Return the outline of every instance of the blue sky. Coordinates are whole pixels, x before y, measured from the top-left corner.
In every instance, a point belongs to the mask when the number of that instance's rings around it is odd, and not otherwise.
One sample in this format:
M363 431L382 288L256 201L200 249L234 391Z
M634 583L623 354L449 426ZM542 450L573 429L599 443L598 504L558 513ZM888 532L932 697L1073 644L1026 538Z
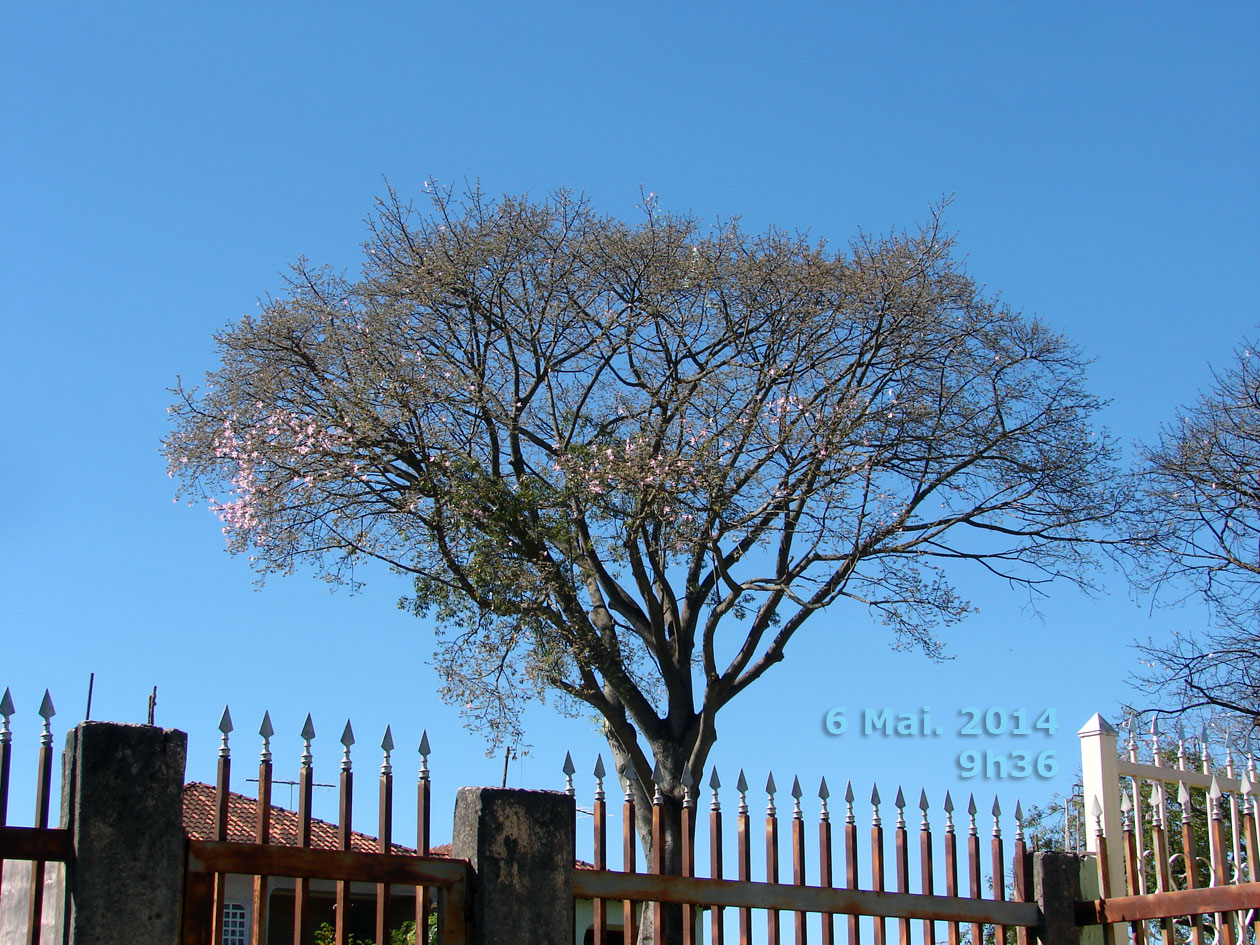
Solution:
M393 606L404 586L382 571L355 597L299 575L255 591L246 562L227 556L213 515L175 503L158 449L174 378L196 379L214 364L213 334L283 285L280 274L299 255L354 271L371 204L387 178L402 193L417 193L426 179L478 179L489 193L578 188L604 211L632 218L641 185L672 209L803 230L842 243L859 232L915 226L936 200L955 195L947 218L974 276L1013 305L1061 329L1093 358L1092 388L1111 402L1103 420L1122 444L1152 437L1257 323L1254 300L1260 232L1260 8L1243 4L535 4L8 4L0 6L0 255L2 492L12 502L0 525L0 679L18 703L13 822L27 822L39 699L47 686L58 704L57 736L82 718L89 672L97 673L93 718L143 722L148 691L158 685L157 722L190 732L189 777L212 780L216 721L225 702L237 720L238 779L256 758L258 718L269 708L276 725L277 779L295 775L305 712L315 716L317 776L333 781L341 726L353 718L362 770L374 771L384 724L394 725L399 777L414 778L414 747L425 726L434 745L438 838L447 836L454 787L499 782L501 765L433 693L431 629ZM889 651L883 630L852 606L820 615L781 665L720 718L715 761L729 784L741 765L758 787L772 768L779 782L896 786L1037 801L1067 786L1078 760L1075 731L1092 714L1141 697L1124 682L1137 663L1131 642L1203 625L1197 608L1149 613L1111 573L1105 598L1090 601L1065 587L1034 612L997 583L965 584L981 613L948 632L949 663ZM964 747L1005 753L1023 746L1012 735L960 740L960 707L1055 709L1060 732L1035 744L1058 754L1062 775L1048 780L963 780L956 759ZM510 765L510 785L558 788L566 748L586 772L603 746L592 724L539 708L528 715L530 754ZM821 720L830 707L915 709L927 703L947 733L939 739L826 736Z

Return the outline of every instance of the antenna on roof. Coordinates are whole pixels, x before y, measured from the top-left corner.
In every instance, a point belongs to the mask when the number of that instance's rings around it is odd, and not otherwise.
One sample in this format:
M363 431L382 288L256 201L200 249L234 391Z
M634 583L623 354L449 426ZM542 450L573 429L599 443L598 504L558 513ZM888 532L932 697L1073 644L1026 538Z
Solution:
M157 702L157 686L154 685L151 693L148 698L148 704L147 725L154 726L155 710Z
M84 717L85 721L90 720L91 714L91 708L94 684L94 672L90 673L85 713Z

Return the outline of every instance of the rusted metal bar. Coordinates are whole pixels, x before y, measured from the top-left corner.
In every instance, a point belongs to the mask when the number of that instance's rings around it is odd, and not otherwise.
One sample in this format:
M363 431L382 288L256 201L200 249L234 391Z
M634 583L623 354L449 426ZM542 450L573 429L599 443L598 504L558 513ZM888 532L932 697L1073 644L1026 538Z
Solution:
M920 858L921 892L926 895L934 895L934 868L931 829L927 814L929 807L925 791L921 791L919 806L921 811L920 836ZM935 940L934 923L930 920L923 920L923 945L932 945Z
M681 813L681 873L683 877L691 877L695 876L694 821L694 811L695 801L692 790L694 782L689 770L684 770L682 781L684 789L683 807ZM682 945L695 945L695 904L685 903L682 908Z
M877 787L873 787L871 799L873 807L873 816L871 834L872 862L871 866L873 891L880 893L884 892L884 842L882 824L879 812L880 799ZM874 932L873 937L874 945L885 945L886 937L886 927L882 917L875 917L873 923Z
M768 797L765 832L766 870L767 883L778 884L779 878L778 826L774 797L776 790L772 772L768 775L766 790ZM769 909L767 913L767 945L779 945L780 922L778 909Z
M1022 806L1017 802L1015 811L1016 829L1012 867L1012 884L1014 901L1024 902L1028 901L1031 887L1027 849L1022 824L1023 819ZM1031 945L1030 934L1026 928L1017 928L1017 945Z
M1127 881L1127 889L1130 895L1141 895L1142 884L1139 879L1141 864L1139 859L1132 818L1132 802L1129 795L1125 794L1122 809L1124 813L1124 845ZM1145 926L1140 922L1133 922L1131 926L1131 934L1134 945L1146 945Z
M1109 865L1108 845L1105 838L1103 823L1103 813L1099 800L1094 797L1092 815L1095 820L1095 848L1097 860L1099 887L1103 899L1109 899L1111 895L1111 875ZM1104 945L1114 945L1116 931L1116 927L1111 924L1102 925Z
M255 841L260 844L270 843L271 806L273 767L269 741L274 732L269 713L265 712L259 731L264 745L260 754L258 784L258 798L255 828ZM265 933L268 926L268 914L269 904L268 895L269 879L264 875L255 875L253 885L253 923L251 933L251 945L265 945Z
M219 725L222 736L218 755L216 780L214 838L219 841L226 841L229 812L231 762L229 744L229 736L234 727L227 707L225 706ZM215 875L214 909L212 919L212 945L222 945L223 935L223 917L226 900L226 875L220 873Z
M0 830L0 860L39 860L49 862L69 862L73 856L72 831L62 828L46 828L3 826Z
M901 788L899 787L894 803L897 809L897 817L894 833L895 868L897 889L898 893L908 893L908 836L904 815L905 799ZM907 919L903 918L898 921L899 945L911 945L911 922Z
M313 778L311 740L316 736L312 720L308 713L301 735L304 741L304 748L299 776L298 809L298 834L296 838L297 847L303 849L309 848L311 837L311 808L313 789ZM309 945L310 931L309 909L310 905L310 877L301 877L295 885L294 922L293 945ZM272 870L267 870L270 874L285 875Z
M858 846L856 822L853 808L854 794L850 780L847 784L844 797L846 804L845 827L845 851L846 873L845 889L857 890L859 885L858 876ZM847 918L847 945L860 945L860 931L858 917L850 914Z
M662 815L663 796L661 792L661 780L663 776L658 765L654 773L654 792L651 815L652 860L650 868L653 875L664 876L665 845ZM651 903L654 938L653 942L665 942L664 910L660 901Z
M954 898L958 897L957 840L952 814L954 808L951 796L947 791L944 803L946 815L945 838L945 880L947 897ZM948 929L948 945L961 945L961 926L956 922L950 922Z
M981 875L978 830L975 819L977 809L972 794L969 798L968 807L969 823L967 843L968 861L969 893L971 898L977 900L981 899ZM972 943L984 942L982 924L973 922L971 926L971 939Z
M603 783L605 772L601 756L597 756L597 761L594 770L596 784L593 807L593 848L594 866L596 870L607 870L607 850L606 799ZM593 945L607 945L608 934L607 919L607 901L597 897L593 902Z
M394 747L391 728L388 724L381 743L383 759L379 777L378 796L378 852L389 854L392 850L393 775L390 755ZM375 931L376 945L389 945L390 883L379 883L376 890L375 913ZM417 939L421 938L423 930L418 930Z
M1250 869L1250 879L1252 883L1260 882L1260 826L1255 793L1257 789L1254 766L1249 769L1248 789L1244 794L1244 818L1246 831L1247 857ZM1254 941L1260 942L1260 910L1257 910L1253 920Z
M7 812L10 784L11 750L11 735L10 720L15 711L10 691L7 686L1 698L0 696L0 832L7 824ZM4 854L0 852L0 899L2 901Z
M709 782L712 793L710 816L710 876L715 879L723 879L723 855L722 816L718 791L721 785L715 766ZM723 911L722 907L710 907L710 935L711 945L724 945L724 934Z
M402 854L332 850L246 843L189 840L190 869L251 875L263 873L270 876L368 883L419 884L449 888L468 880L470 867L465 861L451 858Z
M1222 791L1214 778L1212 786L1209 790L1208 805L1210 835L1213 841L1211 862L1214 886L1224 886L1230 884L1225 859L1225 841L1221 808ZM1234 945L1234 933L1232 917L1227 914L1217 913L1216 918L1219 945Z
M1078 925L1093 925L1111 923L1137 923L1155 919L1202 915L1213 913L1260 908L1260 883L1245 884L1181 890L1158 894L1131 896L1081 902L1076 905L1076 920Z
M1153 786L1152 803L1152 848L1154 859L1156 887L1156 892L1162 893L1172 890L1169 862L1169 853L1164 820L1166 808L1163 797L1163 786L1157 783ZM1162 945L1175 945L1173 924L1171 920L1166 919L1161 921L1161 931Z
M800 803L801 792L799 778L795 778L792 791L794 806L792 822L792 857L793 885L804 886L806 881L805 870L805 844L803 814ZM806 914L797 910L794 914L794 936L796 945L806 945Z
M740 882L751 882L750 869L750 817L746 798L747 782L741 769L737 783L737 789L739 793L739 803L737 817L737 877ZM739 903L738 925L739 933L739 945L752 945L751 917L751 910L746 903Z
M431 752L426 730L422 730L422 735L418 750L421 757L417 783L417 853L425 858L431 853L430 840L430 812L431 806L430 791L431 783L427 758ZM420 883L416 889L416 913L415 922L418 942L422 934L427 934L429 909L431 901L428 887ZM439 914L439 925L444 921Z
M1005 867L1003 847L1003 841L1001 836L999 819L1000 815L1000 805L995 797L992 813L994 822L991 846L991 875L994 901L1005 901ZM994 939L995 945L1006 945L1006 927L997 923L994 927Z
M829 793L825 778L820 781L819 796L821 804L819 828L819 882L822 887L834 888L832 854L832 829L827 804ZM821 917L821 945L834 945L834 916L825 913Z
M215 894L213 874L195 866L192 857L186 855L184 885L181 945L211 945L213 938L212 924Z
M572 877L574 896L592 897L653 899L665 902L702 904L880 917L988 923L1033 927L1039 923L1040 911L1035 903L1003 902L869 891L700 878L660 877L649 874L631 874L575 868Z
M38 764L35 821L35 828L46 829L48 824L51 788L52 743L51 718L56 714L49 694L46 690L39 714L44 720ZM39 945L41 938L42 913L45 861L37 859L32 864L30 907L28 915L28 926L27 945Z
M623 871L628 874L634 874L637 868L636 821L636 808L633 792L633 783L635 774L632 761L627 758L622 771L625 782L625 792L623 804L622 834L623 856ZM628 940L634 940L637 936L635 900L623 897L613 897L623 899L623 936Z
M344 748L339 777L338 842L339 850L348 851L351 847L352 814L353 808L353 774L350 756L350 750L355 741L349 719L340 738ZM350 883L343 880L337 883L335 926L336 945L349 945Z
M1179 786L1178 800L1181 806L1181 829L1182 851L1186 869L1186 891L1199 888L1197 877L1197 855L1192 823L1193 811L1193 801L1186 784L1182 782ZM1204 931L1201 916L1193 916L1191 928L1192 945L1204 945Z

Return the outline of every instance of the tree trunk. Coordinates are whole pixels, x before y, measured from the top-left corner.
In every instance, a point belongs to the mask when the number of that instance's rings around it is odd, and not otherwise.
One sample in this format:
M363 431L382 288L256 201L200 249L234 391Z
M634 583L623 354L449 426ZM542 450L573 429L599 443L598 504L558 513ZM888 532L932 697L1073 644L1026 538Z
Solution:
M684 755L674 746L653 746L655 759L662 769L664 783L660 788L661 801L659 806L663 844L662 875L681 876L683 843L682 828L683 789L681 778ZM636 826L643 858L638 867L641 872L654 872L653 801L657 785L641 775L636 767L636 778L629 783L635 804ZM675 945L682 941L682 906L677 904L663 904L665 939L661 944L654 941L654 917L652 908L644 908L636 941L641 945ZM623 773L628 757L615 740L609 739L624 793L627 783Z

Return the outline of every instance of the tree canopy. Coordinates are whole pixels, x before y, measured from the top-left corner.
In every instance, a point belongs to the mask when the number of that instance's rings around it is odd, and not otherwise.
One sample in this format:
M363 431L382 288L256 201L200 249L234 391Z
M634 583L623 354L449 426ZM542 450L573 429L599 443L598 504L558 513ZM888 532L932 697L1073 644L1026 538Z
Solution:
M1170 644L1143 647L1150 671L1142 679L1173 695L1180 709L1218 711L1244 718L1249 729L1260 722L1260 356L1248 341L1237 351L1229 368L1213 374L1214 384L1194 405L1180 410L1175 421L1162 429L1157 445L1142 449L1140 474L1142 501L1135 507L1133 532L1140 538L1137 581L1158 600L1177 603L1194 594L1208 602L1216 627L1176 634Z
M1094 528L1116 513L1113 445L1094 425L1100 402L1086 389L1082 354L1057 333L984 293L966 273L936 211L914 232L859 237L841 250L777 229L750 235L734 220L708 224L645 201L635 225L605 216L568 191L538 199L435 192L425 213L389 194L371 223L361 275L351 279L301 261L286 292L217 336L219 363L202 388L179 387L165 455L185 494L206 497L221 517L228 544L266 574L312 563L331 582L351 581L358 560L376 558L412 580L405 606L436 618L441 639L435 661L446 695L491 730L512 737L520 697L551 691L602 718L614 755L646 784L655 761L675 802L685 771L699 780L721 709L767 673L813 614L846 599L888 625L893 642L940 655L937 631L973 610L951 577L968 566L1036 594L1052 581L1089 586Z

